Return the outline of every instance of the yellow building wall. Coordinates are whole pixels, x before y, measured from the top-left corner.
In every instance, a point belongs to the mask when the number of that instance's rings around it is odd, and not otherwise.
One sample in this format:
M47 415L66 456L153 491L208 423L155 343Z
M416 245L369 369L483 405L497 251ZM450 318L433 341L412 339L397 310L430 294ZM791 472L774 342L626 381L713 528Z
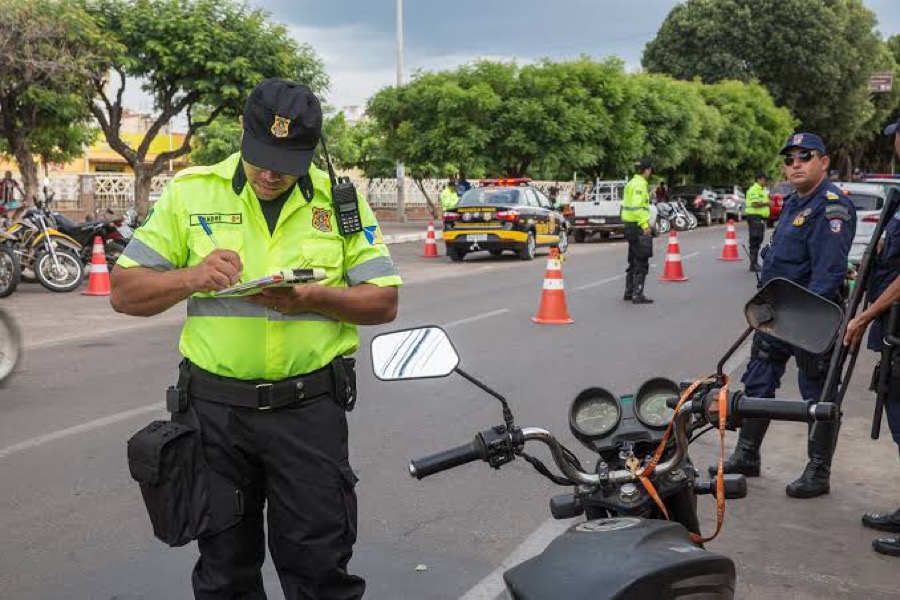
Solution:
M102 172L110 172L133 173L133 170L121 156L112 149L102 134L87 150L86 156L79 157L66 164L54 163L48 164L48 174L51 178L55 174L72 174ZM179 148L184 141L185 135L172 133L171 137L167 134L161 134L156 136L151 143L146 159L148 163L152 162L159 153ZM137 148L145 135L141 133L121 133L122 140L132 148ZM18 167L14 160L0 160L0 177L4 171L18 172ZM177 171L189 165L189 154L172 161L173 170Z

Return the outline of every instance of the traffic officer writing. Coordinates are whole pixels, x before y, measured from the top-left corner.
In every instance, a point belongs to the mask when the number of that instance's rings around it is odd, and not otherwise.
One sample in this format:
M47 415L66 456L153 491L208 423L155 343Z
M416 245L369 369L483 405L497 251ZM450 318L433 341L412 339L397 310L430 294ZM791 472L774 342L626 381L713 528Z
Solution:
M786 177L796 190L786 201L770 246L764 254L760 286L777 277L789 279L826 298L838 300L845 277L848 256L856 226L855 208L842 191L827 179L829 160L824 142L818 135L799 132L788 139L782 150ZM804 399L820 400L831 356L811 355L756 332L753 341L751 357L742 379L747 395L754 397L773 397L780 385L787 361L793 355L798 364L800 390ZM786 493L793 498L809 498L829 492L831 458L837 425L825 427L820 424L815 439L808 441L809 463L799 478L787 486ZM756 476L760 474L760 448L769 424L768 420L746 419L742 425L735 451L725 465L725 472Z
M202 448L195 461L209 467L191 486L206 486L189 508L203 519L185 517L183 531L163 531L160 510L181 514L140 470L141 457L165 455L166 444L152 431L129 443L129 461L139 482L158 537L177 546L196 536L200 554L192 579L196 599L265 599L260 571L265 555L263 508L267 506L269 546L286 598L361 598L365 585L362 579L346 572L356 535L356 478L349 464L346 413L357 398L353 355L359 344L357 325L387 323L396 317L400 281L373 214L363 197L357 198L362 231L342 236L331 192L336 180L310 163L321 136L322 114L318 99L306 86L269 78L252 89L244 108L241 152L215 165L184 170L169 184L145 224L138 229L111 276L111 302L116 311L139 316L156 315L187 299L187 317L178 347L184 356L177 383L166 395L172 418L170 437L202 432ZM248 298L215 296L212 292L283 269L302 267L324 270L325 281L267 290ZM206 235L198 219L202 216L215 236Z

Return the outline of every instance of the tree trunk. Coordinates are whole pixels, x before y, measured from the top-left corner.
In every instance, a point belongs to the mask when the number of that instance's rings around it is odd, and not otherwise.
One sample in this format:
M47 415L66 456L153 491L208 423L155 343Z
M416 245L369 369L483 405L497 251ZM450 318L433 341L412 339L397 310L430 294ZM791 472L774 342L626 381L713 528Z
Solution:
M134 175L134 201L135 209L138 213L139 222L143 222L146 216L149 212L149 199L153 174L152 176L151 167L139 162L132 164Z
M25 196L23 204L28 205L38 196L38 192L40 187L39 182L37 165L31 152L26 139L22 137L14 135L13 139L8 139L18 166L21 175Z
M436 207L424 188L421 178L413 178L416 185L419 189L423 195L425 199L430 213L433 218L438 219L438 212Z

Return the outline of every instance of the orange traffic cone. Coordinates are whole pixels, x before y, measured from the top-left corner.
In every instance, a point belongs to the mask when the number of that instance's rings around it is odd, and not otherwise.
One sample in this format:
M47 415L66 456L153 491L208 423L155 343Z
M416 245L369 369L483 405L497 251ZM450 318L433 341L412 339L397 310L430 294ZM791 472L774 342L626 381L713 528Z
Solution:
M423 257L432 258L438 257L437 245L435 239L435 233L433 221L429 221Z
M100 236L96 236L94 240L88 286L88 290L82 293L83 295L96 296L106 296L110 294L110 282L108 268L105 255L104 245Z
M726 233L726 237L720 260L725 261L741 261L738 251L736 237L733 220L729 220Z
M566 302L560 257L558 248L551 248L544 281L541 302L537 315L531 319L537 324L570 324L574 322L569 315Z
M682 264L682 260L676 232L672 230L669 235L669 239L663 276L659 277L659 281L666 282L680 282L687 281L688 277L684 275Z

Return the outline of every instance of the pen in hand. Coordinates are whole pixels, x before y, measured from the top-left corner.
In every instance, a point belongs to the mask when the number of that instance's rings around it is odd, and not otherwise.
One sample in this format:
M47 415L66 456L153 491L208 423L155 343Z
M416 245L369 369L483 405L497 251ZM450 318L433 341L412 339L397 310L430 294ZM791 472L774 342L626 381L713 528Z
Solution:
M202 228L213 244L217 249L223 249L221 245L218 241L208 224L204 216L198 215L198 220ZM241 283L242 279L238 278L238 283Z

